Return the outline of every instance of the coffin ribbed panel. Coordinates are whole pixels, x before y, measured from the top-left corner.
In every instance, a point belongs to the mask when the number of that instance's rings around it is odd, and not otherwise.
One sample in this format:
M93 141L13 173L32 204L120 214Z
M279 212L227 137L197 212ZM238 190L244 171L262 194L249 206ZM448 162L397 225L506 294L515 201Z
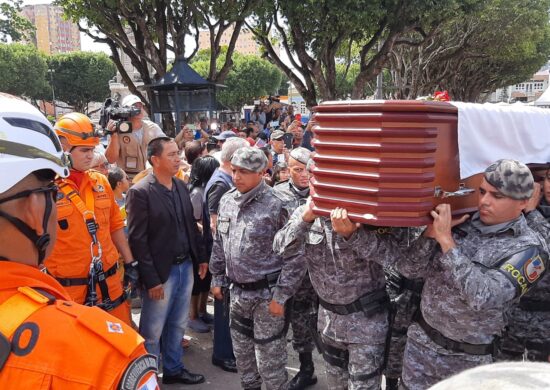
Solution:
M446 191L458 190L457 110L452 105L442 102L408 101L352 101L348 102L326 102L313 109L313 117L316 154L314 158L316 165L313 182L315 192L313 196L316 212L325 216L336 207L345 207L353 220L378 226L415 226L427 224L430 220L429 213L440 200L433 197L436 186ZM457 199L445 200L452 203L453 210L458 212ZM469 203L466 208L473 208Z

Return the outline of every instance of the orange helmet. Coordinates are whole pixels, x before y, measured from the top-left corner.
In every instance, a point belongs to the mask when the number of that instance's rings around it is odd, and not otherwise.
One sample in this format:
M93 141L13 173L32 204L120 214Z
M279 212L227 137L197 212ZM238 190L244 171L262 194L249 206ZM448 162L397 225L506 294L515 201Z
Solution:
M62 116L55 124L54 129L59 137L64 137L71 146L87 146L94 147L99 144L99 133L95 131L92 123L86 115L80 113L74 112Z

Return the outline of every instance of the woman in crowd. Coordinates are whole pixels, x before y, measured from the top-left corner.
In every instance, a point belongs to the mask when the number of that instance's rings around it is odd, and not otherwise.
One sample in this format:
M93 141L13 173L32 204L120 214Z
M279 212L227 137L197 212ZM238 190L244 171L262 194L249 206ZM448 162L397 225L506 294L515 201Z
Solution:
M219 162L213 157L208 155L197 158L192 165L189 184L190 196L193 209L194 217L199 227L199 229L202 233L202 220L204 191L205 187L215 170L219 167ZM209 271L204 279L200 279L197 268L194 273L195 277L191 301L188 325L194 332L205 333L210 330L209 326L213 321L212 316L206 312L206 306L210 287L211 275Z

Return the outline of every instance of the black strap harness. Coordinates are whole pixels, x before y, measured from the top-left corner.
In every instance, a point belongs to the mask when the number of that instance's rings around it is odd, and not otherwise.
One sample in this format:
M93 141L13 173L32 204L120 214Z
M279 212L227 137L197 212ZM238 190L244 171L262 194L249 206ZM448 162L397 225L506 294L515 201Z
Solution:
M80 278L61 278L55 277L55 278L62 286L67 287L84 285L88 285L89 280L88 277ZM105 278L107 278L116 274L118 269L118 263L116 263L110 268L104 272Z

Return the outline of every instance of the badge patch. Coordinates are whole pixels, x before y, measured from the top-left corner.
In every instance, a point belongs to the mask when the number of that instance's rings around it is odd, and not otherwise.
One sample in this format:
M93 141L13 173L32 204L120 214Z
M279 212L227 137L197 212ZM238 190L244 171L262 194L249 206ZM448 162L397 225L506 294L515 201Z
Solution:
M118 333L123 334L124 332L121 324L119 323L114 322L106 321L108 332L113 333Z
M221 233L227 234L229 231L230 224L230 220L227 218L220 218L218 221L218 231Z
M105 191L105 190L104 186L103 186L99 184L95 187L94 191L95 189L95 192L97 192L101 193Z
M540 255L536 255L538 256L532 258L528 260L524 266L524 272L527 278L531 283L537 280L545 271L545 267Z
M150 354L146 354L137 358L130 363L124 374L119 386L119 389L124 390L133 390L137 389L142 390L148 390L159 389L156 376L157 370L157 364L156 357Z

